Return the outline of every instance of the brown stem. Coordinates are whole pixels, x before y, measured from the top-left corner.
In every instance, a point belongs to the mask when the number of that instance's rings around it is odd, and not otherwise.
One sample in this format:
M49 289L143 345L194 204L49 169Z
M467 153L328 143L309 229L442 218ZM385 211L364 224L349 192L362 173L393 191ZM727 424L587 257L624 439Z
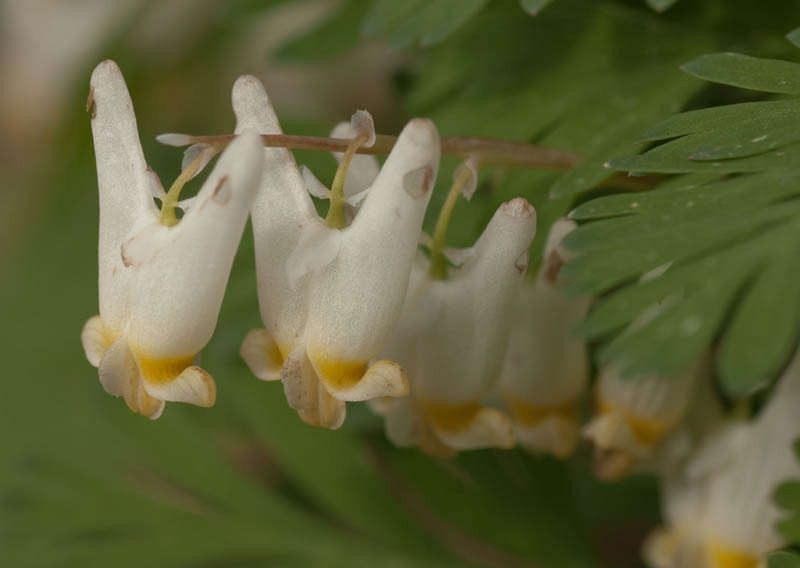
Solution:
M474 156L482 166L505 166L544 169L556 171L566 171L582 162L582 156L574 152L549 148L533 144L491 138L446 136L441 138L441 150L443 155L467 158ZM294 149L327 151L344 153L353 139L277 134L265 134L261 136L265 147L282 147ZM658 184L662 178L658 176L630 177L623 173L617 173L609 180L600 184L601 188L611 186L634 191L650 190ZM388 155L397 141L397 136L378 134L374 144L370 146L361 145L357 150L357 154ZM220 144L224 146L233 139L235 135L188 136L192 143Z
M465 158L476 156L482 165L500 165L549 169L560 171L566 171L581 161L581 156L572 152L547 148L536 145L497 139L483 138L441 137L441 154ZM338 152L345 152L352 139L275 134L264 134L262 138L265 146ZM387 135L377 135L375 143L370 146L359 146L357 154L388 155L397 140L397 136ZM225 144L232 139L234 135L215 135L211 136L191 136L192 143L220 143Z

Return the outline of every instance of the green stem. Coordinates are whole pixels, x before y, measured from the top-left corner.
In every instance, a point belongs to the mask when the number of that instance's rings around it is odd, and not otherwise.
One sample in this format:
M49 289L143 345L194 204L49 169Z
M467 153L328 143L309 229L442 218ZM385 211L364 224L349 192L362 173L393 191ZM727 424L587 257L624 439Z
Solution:
M364 135L360 135L352 140L345 151L341 159L332 184L329 196L329 209L325 221L326 225L333 228L341 229L348 226L344 215L344 205L346 201L344 195L344 183L346 178L346 174L353 157L359 148L368 138Z
M462 167L456 176L446 198L438 217L433 236L430 249L431 259L429 274L432 278L439 279L446 279L448 275L448 271L447 260L443 251L445 247L447 230L450 218L458 197L462 190L473 174L471 169L467 167Z
M159 223L168 227L176 225L178 221L175 210L179 203L180 194L184 185L194 177L204 161L212 159L206 155L208 151L213 152L211 157L220 151L223 146L218 143L214 143L208 148L199 153L180 174L173 183L162 199L162 204L159 217Z

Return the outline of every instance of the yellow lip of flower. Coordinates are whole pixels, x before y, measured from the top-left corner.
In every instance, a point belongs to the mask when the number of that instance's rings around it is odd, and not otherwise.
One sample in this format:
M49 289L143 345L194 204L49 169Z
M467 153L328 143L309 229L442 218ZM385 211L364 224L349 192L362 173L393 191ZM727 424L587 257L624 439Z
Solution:
M760 558L746 551L729 546L713 538L708 546L708 564L710 568L756 568L759 564Z
M469 427L477 415L481 408L480 404L475 401L454 405L427 400L420 403L427 417L435 428L440 431L447 433L455 433L462 432Z
M313 356L310 354L312 360L321 380L332 390L343 390L351 388L357 385L365 374L367 370L367 362L363 361L345 361L326 354Z
M181 357L165 358L156 358L137 355L137 361L143 377L148 382L156 384L165 384L174 380L187 368L191 366L196 355L190 355Z
M517 399L510 399L508 403L515 419L520 425L530 427L538 425L550 418L555 418L567 421L577 421L578 417L578 412L577 401L569 401L561 404L545 405L532 405Z
M602 397L598 396L596 400L597 414L603 416L613 413L620 413L636 439L642 445L647 448L652 448L660 441L671 426L669 423L651 418L642 417L607 402Z

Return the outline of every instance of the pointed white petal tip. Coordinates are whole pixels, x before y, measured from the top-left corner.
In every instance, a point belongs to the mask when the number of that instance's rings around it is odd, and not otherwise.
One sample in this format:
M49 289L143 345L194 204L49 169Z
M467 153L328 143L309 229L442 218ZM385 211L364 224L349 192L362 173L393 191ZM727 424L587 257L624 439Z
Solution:
M506 217L516 219L535 219L535 209L528 201L520 197L518 197L502 204L499 209L499 212Z
M465 172L469 176L461 191L464 198L468 201L470 201L477 187L478 177L478 160L474 157L470 157L459 165L453 173L453 179L454 181L460 177Z
M174 133L163 133L156 136L156 140L161 144L176 147L181 147L191 145L194 139L192 136L186 134Z
M352 115L350 123L357 136L365 136L367 139L362 146L369 147L373 146L376 140L376 136L373 118L368 111L362 109L358 110Z
M481 408L470 422L465 429L458 431L445 431L434 426L437 437L446 445L455 450L473 450L487 448L496 448L509 449L515 447L516 441L513 424L510 417L504 413L494 408Z
M124 82L120 68L113 60L107 59L98 64L93 71L90 80L90 87L94 88L100 85L123 82L122 83L124 87Z
M390 397L394 398L407 396L409 392L409 385L407 377L401 366L394 362L386 360L379 360L369 366L363 376L352 386L348 388L338 388L331 386L332 382L324 379L323 383L330 394L341 401L363 401L377 398Z
M100 316L92 316L85 324L81 332L81 339L87 360L95 367L99 367L101 361L105 353L111 345L111 337L106 328Z
M237 131L243 128L251 128L260 134L278 134L282 133L276 113L264 87L259 79L251 75L245 75L240 77L235 81L232 91L232 106L237 119Z
M179 402L187 403L202 407L213 407L216 400L216 385L211 375L202 368L192 365L183 370L175 379L165 382L143 381L144 388L151 397L164 401Z
M281 379L281 369L283 365L283 358L279 348L269 333L264 329L256 329L249 332L243 341L240 350L240 354L253 374L258 378L265 381L274 381Z
M556 416L545 419L536 425L528 426L517 423L515 430L519 445L533 454L549 454L561 459L566 459L574 452L580 437L580 428L575 421Z

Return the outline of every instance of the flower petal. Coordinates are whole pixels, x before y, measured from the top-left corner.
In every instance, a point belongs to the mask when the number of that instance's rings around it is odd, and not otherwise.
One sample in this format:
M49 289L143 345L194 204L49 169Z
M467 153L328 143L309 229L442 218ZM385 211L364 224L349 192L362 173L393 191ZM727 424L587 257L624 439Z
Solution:
M261 165L262 155L260 140L254 133L238 136L222 155L198 195L196 204L185 215L178 225L169 229L169 236L159 252L148 262L136 268L137 276L135 291L131 299L130 342L137 352L156 359L193 356L205 346L213 332L234 257L262 171Z
M99 366L103 356L113 342L114 338L99 316L94 316L85 323L81 333L81 339L85 354L90 364L95 367Z
M135 391L139 378L139 372L127 341L124 337L120 337L107 349L98 366L100 382L106 392L115 397L124 396L128 397Z
M408 381L402 368L396 363L386 360L379 360L370 365L362 375L353 382L345 378L341 383L337 383L336 371L331 371L335 366L328 363L323 363L309 352L309 359L322 383L331 395L340 400L347 401L363 401L381 397L402 397L407 395L409 391Z
M405 127L353 223L344 232L340 251L336 260L314 279L309 290L309 312L306 336L310 352L332 354L343 361L367 361L376 355L400 314L424 214L434 182L439 160L439 137L431 121L414 119Z
M340 249L341 239L341 232L326 226L320 222L311 222L304 227L300 235L298 242L286 261L286 270L289 284L294 290L297 286L298 282L306 275L323 269L336 259Z
M261 186L252 210L252 217L255 246L259 304L263 322L276 341L288 343L303 334L306 317L306 296L291 287L285 267L288 258L297 245L303 227L312 222L319 223L319 217L308 194L291 152L283 148L265 148ZM232 96L234 109L237 119L237 132L250 128L262 134L282 134L276 114L261 83L254 76L241 76L235 83Z
M480 408L464 429L452 430L439 428L434 421L434 430L437 436L444 444L456 450L470 450L495 447L509 449L515 445L515 439L512 421L507 415L497 409L489 408Z
M145 390L151 397L166 401L187 403L203 407L212 407L216 400L216 385L211 375L202 368L193 365L186 368L173 380L162 382L151 381L146 378L142 381Z
M270 381L279 380L281 376L281 370L284 360L280 349L270 334L264 329L256 329L249 332L241 345L240 354L247 364L253 374L261 380Z
M125 82L116 63L107 59L94 69L90 82L90 103L94 104L92 127L97 167L100 207L99 252L99 277L100 315L107 324L114 328L121 328L127 315L127 291L129 286L130 272L125 270L120 255L120 247L136 224L155 219L158 214L152 196L163 191L156 175L148 168L141 149L133 107Z
M315 175L309 168L303 165L300 168L301 173L306 189L310 195L319 199L330 199L330 191Z
M331 429L338 429L344 421L346 414L345 403L331 396L319 381L307 356L304 347L300 343L287 358L282 368L281 377L287 401L290 407L298 411L299 416L308 424Z

